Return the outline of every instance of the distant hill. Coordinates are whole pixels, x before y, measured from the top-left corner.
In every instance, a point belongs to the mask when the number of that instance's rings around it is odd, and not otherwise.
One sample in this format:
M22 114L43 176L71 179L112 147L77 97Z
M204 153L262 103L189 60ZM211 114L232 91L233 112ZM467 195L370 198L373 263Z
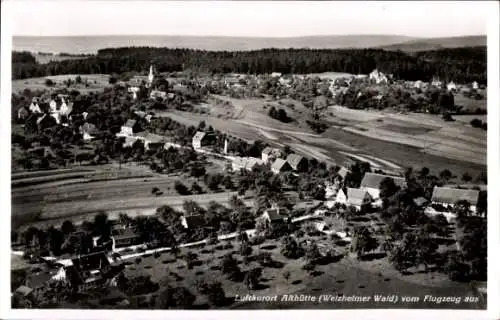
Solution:
M398 50L406 52L426 51L431 50L435 50L447 48L472 47L483 46L487 46L487 40L486 36L465 36L461 37L436 38L420 39L416 39L388 45L384 45L377 47L386 50L394 51Z
M197 49L213 51L236 51L257 50L267 48L297 48L328 49L365 48L385 46L397 43L401 43L419 39L412 37L389 35L355 35L313 36L272 38L268 37L234 37L212 36L188 36L136 35L122 35L118 36L73 36L57 37L13 36L13 50L18 51L68 53L86 53L95 54L99 49L125 47L140 47L144 46L157 47L180 48Z

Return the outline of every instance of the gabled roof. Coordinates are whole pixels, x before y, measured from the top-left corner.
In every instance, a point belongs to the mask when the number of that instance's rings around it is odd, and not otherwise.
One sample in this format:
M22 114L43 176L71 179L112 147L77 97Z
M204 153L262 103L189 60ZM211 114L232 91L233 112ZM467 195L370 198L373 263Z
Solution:
M360 206L364 204L365 202L366 197L369 197L368 193L364 190L362 189L352 188L348 188L347 191L347 204Z
M350 171L345 167L341 167L337 174L343 178L344 180L346 176Z
M183 218L185 221L188 228L199 227L201 227L205 225L205 219L203 215L199 214L194 214L196 215L183 216Z
M200 141L207 135L206 132L198 131L193 137L193 141Z
M296 154L289 154L286 160L293 169L296 170L298 167L299 163L303 160L304 160L304 157L300 155Z
M372 173L366 173L361 182L361 187L376 189L379 189L380 185L381 182L386 178L391 178L394 180L395 184L401 188L407 187L406 186L406 182L405 178L380 174Z
M430 201L423 197L419 197L415 199L414 198L414 203L418 206L422 206L429 202Z
M108 259L105 253L103 251L97 252L85 255L80 256L71 260L76 269L80 271L84 271L91 270L100 269L110 264Z
M479 197L479 191L477 190L464 189L460 189L440 187L435 187L433 191L432 200L434 202L446 203L453 204L460 200L464 200L468 202L472 205L477 205Z
M144 131L145 132L141 132L136 135L139 139L143 140L149 143L165 143L167 139L164 137L160 135Z
M266 154L269 155L273 154L274 155L279 156L281 152L279 149L270 147L266 147L262 152L262 154Z
M279 221L284 220L285 217L282 214L281 216L281 212L284 212L285 209L281 208L275 208L271 209L267 209L264 213L264 215L267 214L267 215L271 221Z
M137 121L132 119L129 119L129 121L128 119L124 125L124 127L132 128L136 125Z
M285 167L288 165L289 166L288 162L286 160L279 158L275 160L271 166L271 169L274 171L280 171Z

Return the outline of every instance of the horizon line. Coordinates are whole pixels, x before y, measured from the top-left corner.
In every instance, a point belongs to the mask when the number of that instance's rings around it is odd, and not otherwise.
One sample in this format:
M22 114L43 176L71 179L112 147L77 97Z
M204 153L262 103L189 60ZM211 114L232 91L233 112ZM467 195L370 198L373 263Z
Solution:
M21 35L12 35L12 37L36 37L40 38L59 37L127 37L131 36L148 37L160 36L169 37L189 37L234 38L264 39L292 39L296 38L329 37L375 37L379 36L394 37L404 37L411 38L415 40L420 39L433 39L454 38L477 37L487 37L487 34L476 34L456 35L433 37L417 36L413 36L397 34L316 34L308 35L286 36L268 36L224 35L193 35L171 34L111 34L91 35L93 34L85 35L31 35L23 34Z

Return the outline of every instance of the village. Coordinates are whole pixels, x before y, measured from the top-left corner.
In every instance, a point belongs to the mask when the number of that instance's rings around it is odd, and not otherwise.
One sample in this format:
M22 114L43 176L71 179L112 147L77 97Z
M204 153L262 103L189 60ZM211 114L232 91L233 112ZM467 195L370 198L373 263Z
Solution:
M363 264L365 260L385 260L374 270L394 268L402 275L425 272L446 274L451 280L481 278L484 266L479 246L482 222L486 217L486 182L463 171L462 183L447 169L432 172L425 167L416 170L376 157L349 153L342 162L326 157L317 158L314 152L291 143L300 134L285 125L297 109L280 108L281 98L292 97L315 110L306 135L320 134L325 110L353 88L371 88L369 100L378 103L395 88L403 88L419 95L433 88L445 97L458 94L478 100L484 99L485 88L476 82L465 85L441 82L437 78L428 83L421 81L398 81L376 70L366 76L330 75L311 76L272 74L256 76L234 74L210 77L186 75L159 75L152 64L147 75L135 76L126 81L109 78L113 96L102 96L101 102L110 106L114 114L106 115L89 107L65 89L44 91L16 110L16 124L27 136L49 132L53 139L30 143L20 164L39 169L88 168L118 164L118 170L131 170L131 180L116 178L122 186L144 177L136 172L153 172L155 178L144 187L151 190L149 198L133 208L151 208L131 217L124 213L110 215L111 204L82 202L82 207L61 212L60 203L74 201L67 195L45 197L47 212L56 212L62 217L58 222L47 213L44 229L26 223L13 235L13 255L23 267L11 271L19 275L12 288L15 304L30 307L52 305L62 296L75 295L90 297L104 287L111 297L98 295L100 300L88 304L127 307L189 307L207 302L213 306L226 307L232 304L226 300L240 290L256 291L265 277L278 281L275 269L281 269L289 258L292 272L311 278L329 272L317 270L343 259ZM266 121L257 130L268 132L259 143L226 128L217 126L219 120L229 123L241 121L246 110L225 99L264 99L266 103L280 102L276 107L267 108L264 114L282 123L270 130ZM221 280L199 286L200 298L181 290L194 285L173 271L163 276L177 279L166 302L154 293L160 281L156 268L172 263L170 270L201 268L200 274L218 274L204 278ZM53 177L13 178L22 187L19 194L47 187L65 188L81 177L76 175L58 183L58 172ZM57 134L76 146L73 154L63 155L53 151ZM219 113L188 127L194 121L171 117L206 113L207 104L219 105L208 112ZM483 110L450 108L456 118L463 114L482 115ZM178 177L173 188L164 189L156 186L172 176ZM217 249L222 251L221 264L207 267ZM291 293L290 285L279 280L283 293ZM299 282L294 291L307 288L306 283L299 275ZM279 131L285 137L279 141L268 137ZM195 195L207 197L202 204L192 200ZM88 192L98 180L90 179L88 189L74 192ZM29 205L19 197L19 211ZM214 199L223 193L225 201L221 204ZM181 201L176 207L170 199L176 197ZM291 277L289 269L278 279ZM63 306L72 306L72 301L66 299ZM297 268L297 258L306 261ZM433 114L430 107L420 112ZM80 215L86 220L70 220ZM74 83L86 81L79 76ZM368 91L358 91L358 98ZM160 262L167 254L171 259ZM195 177L191 187L186 183ZM452 116L446 113L443 122Z

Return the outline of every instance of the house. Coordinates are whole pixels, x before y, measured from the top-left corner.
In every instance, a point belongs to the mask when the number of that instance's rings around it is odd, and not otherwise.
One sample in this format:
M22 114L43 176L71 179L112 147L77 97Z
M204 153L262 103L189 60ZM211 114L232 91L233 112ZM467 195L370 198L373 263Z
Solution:
M29 107L30 112L33 113L42 113L42 111L39 105L39 98L35 97L32 100L32 102Z
M267 228L272 227L285 223L286 216L283 214L287 211L283 208L281 208L274 206L272 208L265 210L263 214L259 217L257 219L263 220Z
M131 86L129 87L128 88L128 92L133 94L132 95L133 99L136 100L138 98L137 93L140 91L140 87L136 86Z
M289 154L286 160L289 164L291 168L295 171L299 172L303 172L307 170L308 163L306 159L302 156L297 154Z
M477 82L475 80L472 84L472 88L475 90L478 90L479 88L479 86Z
M380 174L372 173L366 173L361 182L361 189L365 190L369 193L373 200L378 200L380 197L380 183L386 178L390 178L394 180L395 184L401 188L406 188L406 182L405 178L394 176Z
M440 78L433 78L432 83L431 81L431 86L437 87L441 88L443 84L439 79Z
M417 80L416 82L415 80L414 87L414 88L418 89L422 89L424 84L423 81L419 80Z
M364 211L369 208L370 205L372 201L372 199L368 192L366 190L354 188L347 188L347 202L346 204L347 206L356 208L357 211Z
M132 136L136 133L140 131L140 127L138 122L135 120L129 119L121 128L121 134L128 136Z
M194 214L196 215L191 215L187 216L185 215L181 217L181 222L182 226L186 229L195 229L200 228L205 226L205 219L203 215L199 214Z
M152 90L150 94L150 98L153 99L161 98L162 99L166 99L167 97L167 92L163 91L156 90Z
M80 271L99 270L109 266L110 264L109 260L107 256L104 251L96 252L84 255L79 255L78 257L71 259L72 265L76 267L76 269Z
M156 150L160 148L163 148L166 142L166 138L165 137L147 132L141 132L136 135L137 139L142 140L144 144L145 149L148 150Z
M90 140L92 140L99 131L95 125L87 122L86 122L81 126L80 127L80 132L83 136L83 139L87 141Z
M350 170L345 167L341 167L337 173L337 179L343 181L344 181L348 173L350 173ZM341 179L338 179L339 178Z
M195 150L200 149L206 146L211 145L214 141L215 136L211 133L204 132L200 131L198 131L193 137L192 141L192 145Z
M430 201L423 197L419 197L415 199L414 200L415 205L419 207L422 207L426 206L429 202Z
M337 184L327 183L325 185L325 198L327 199L331 198L336 195L338 187L338 185Z
M262 151L261 158L264 163L268 163L273 161L281 156L281 150L276 148L268 147L267 147Z
M30 114L28 110L24 107L21 107L18 111L17 116L18 120L25 120Z
M467 201L470 205L470 209L474 214L476 211L476 209L479 198L479 190L464 189L460 189L444 187L434 187L434 188L431 200L432 204L436 204L441 205L448 207L453 207L457 201Z
M117 248L132 246L133 245L141 244L140 243L140 235L133 230L129 228L124 228L126 229L116 229L112 231L112 237L111 235L112 243L112 248L114 252Z
M455 83L454 82L450 82L449 84L448 82L447 89L450 92L455 92L457 91L457 87Z
M386 84L388 83L388 79L386 75L376 69L369 74L369 79L370 81L374 81L377 84Z
M346 205L347 203L347 197L346 193L343 189L339 189L336 195L335 199L335 203L341 204L342 205Z
M238 171L242 169L244 169L248 171L252 171L256 165L262 165L263 161L260 159L252 157L237 157L233 160L232 165L232 170L234 171Z
M282 73L277 72L273 72L272 74L271 72L271 77L276 78L278 78L282 76Z
M291 171L292 169L292 168L288 163L286 160L279 158L275 160L271 166L271 171L276 174L278 174L281 172Z

